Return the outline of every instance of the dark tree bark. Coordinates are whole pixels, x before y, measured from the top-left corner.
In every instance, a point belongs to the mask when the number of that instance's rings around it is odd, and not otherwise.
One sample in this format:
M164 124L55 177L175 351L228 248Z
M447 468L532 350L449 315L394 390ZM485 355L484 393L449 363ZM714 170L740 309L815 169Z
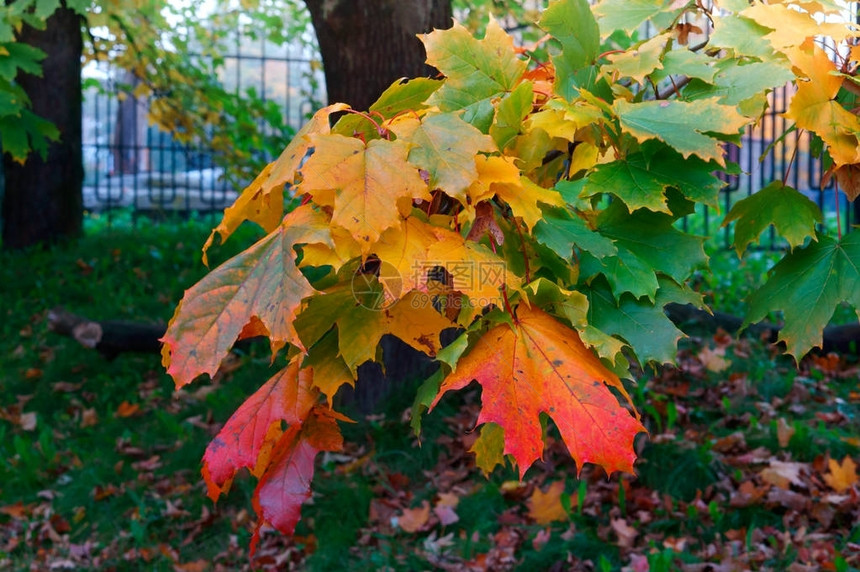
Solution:
M435 76L439 72L425 64L426 54L417 34L450 27L452 23L451 0L306 0L321 51L329 102L343 102L358 110L366 110L392 82L400 78ZM384 369L377 364L368 363L360 367L355 390L345 386L339 395L342 404L349 403L364 412L371 412L397 384L420 381L431 372L434 366L429 358L392 336L385 336L382 341Z
M3 248L18 249L36 244L79 235L82 228L83 213L82 194L83 172L82 139L82 90L81 79L82 35L80 15L62 6L47 20L47 29L39 31L26 25L17 36L17 40L39 48L49 55L43 62L43 77L20 73L16 80L29 96L34 113L54 123L60 132L60 141L50 144L46 161L34 153L21 165L4 154L5 190L3 200Z
M366 110L392 82L402 77L432 76L437 72L425 64L425 53L417 34L450 27L452 23L451 0L304 0L311 15L321 51L329 102L344 102L359 110Z

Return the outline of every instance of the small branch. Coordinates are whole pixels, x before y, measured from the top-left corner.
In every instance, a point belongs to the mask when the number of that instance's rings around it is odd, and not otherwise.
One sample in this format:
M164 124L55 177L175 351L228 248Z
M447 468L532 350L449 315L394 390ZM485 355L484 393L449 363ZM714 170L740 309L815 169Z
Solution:
M663 92L658 92L656 96L659 100L666 99L674 93L675 94L679 95L679 91L685 86L691 82L691 78L685 76L680 78L677 82L670 75L670 79L672 83L672 87Z

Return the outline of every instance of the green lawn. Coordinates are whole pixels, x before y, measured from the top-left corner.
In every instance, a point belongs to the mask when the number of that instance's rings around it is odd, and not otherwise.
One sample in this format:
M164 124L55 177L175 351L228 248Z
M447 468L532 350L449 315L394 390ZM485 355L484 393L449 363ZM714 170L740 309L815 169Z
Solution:
M276 371L265 344L252 345L214 379L176 392L155 355L121 355L112 361L46 329L46 312L57 304L89 318L165 322L184 291L205 273L198 251L208 232L204 222L157 225L109 227L94 223L88 236L75 244L0 256L2 306L0 377L0 569L184 570L297 569L324 570L617 570L669 570L704 562L732 569L860 569L860 490L844 456L860 461L860 373L856 360L838 356L806 359L798 368L759 341L718 335L683 342L677 367L641 372L631 391L651 436L641 440L637 475L607 475L587 465L579 476L551 425L547 455L520 481L511 466L483 477L469 451L481 396L476 388L446 398L424 421L420 445L407 423L413 394L398 392L373 416L352 415L358 423L342 425L348 444L344 453L321 455L312 498L292 539L267 531L255 559L249 560L247 548L255 518L251 504L253 478L238 478L229 496L214 506L206 497L198 467L207 442L244 398ZM698 287L710 295L719 309L738 312L748 284L760 280L768 261L737 263L720 253L714 259L717 275L701 275ZM249 230L217 250L215 263L245 245L254 235Z

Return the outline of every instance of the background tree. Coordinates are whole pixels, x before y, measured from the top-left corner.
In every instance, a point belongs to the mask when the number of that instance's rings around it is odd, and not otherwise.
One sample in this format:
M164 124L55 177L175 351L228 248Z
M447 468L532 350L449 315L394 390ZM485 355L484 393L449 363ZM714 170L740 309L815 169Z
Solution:
M418 77L432 75L435 71L425 64L425 55L417 34L429 32L434 28L447 28L451 25L452 9L451 0L339 0L334 2L321 0L304 0L310 13L318 41L325 74L329 102L349 102L355 109L367 109L394 80L403 77Z
M3 86L10 93L23 105L30 104L31 110L20 107L2 117L0 127L4 149L5 190L3 200L3 247L20 248L37 243L78 235L81 231L83 211L82 200L83 164L81 136L81 58L83 46L81 32L82 16L64 4L45 21L43 29L38 28L39 21L21 21L12 54L27 55L18 60L22 65ZM31 143L41 153L26 159ZM46 54L40 66L32 64Z

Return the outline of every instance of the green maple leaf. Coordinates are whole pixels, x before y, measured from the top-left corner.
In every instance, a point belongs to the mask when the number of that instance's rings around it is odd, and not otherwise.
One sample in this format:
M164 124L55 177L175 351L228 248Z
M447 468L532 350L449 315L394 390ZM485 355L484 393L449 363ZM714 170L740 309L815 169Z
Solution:
M688 49L674 49L665 53L662 59L662 68L654 71L650 77L653 82L658 83L672 75L701 79L706 82L711 82L718 69L713 65L718 61L700 52L694 52Z
M678 342L684 335L664 313L663 306L676 300L668 299L662 294L658 295L654 303L642 298L638 299L629 294L622 295L618 302L604 282L597 280L585 292L589 301L588 319L589 325L607 334L622 338L630 345L642 363L649 361L655 361L659 363L670 363L674 361Z
M539 25L560 42L562 50L560 54L553 55L551 59L556 71L554 91L570 102L576 96L578 87L587 87L593 84L597 76L597 68L593 65L600 52L600 38L598 26L587 0L562 0L551 4L542 14Z
M500 100L497 106L496 117L489 131L500 150L504 150L507 146L513 142L516 136L521 134L524 120L532 110L533 102L533 84L529 81L523 81L515 89Z
M743 325L759 322L771 311L782 310L785 324L779 333L779 340L786 344L787 352L799 359L813 347L822 347L822 330L827 324L839 303L848 301L856 310L860 309L860 232L852 232L839 241L828 236L819 236L818 241L796 250L786 256L770 271L767 283L749 298L749 313Z
M628 33L634 32L640 25L653 18L658 28L664 28L672 22L677 14L686 8L666 10L673 4L673 0L603 0L594 9L594 13L597 17L603 35L607 35L616 30L622 30Z
M772 45L765 37L772 30L763 26L748 18L737 16L725 16L716 21L714 31L709 39L708 46L730 49L737 56L751 56L766 60L774 59L776 55Z
M308 348L315 345L330 330L340 316L354 306L359 303L354 294L352 284L339 284L327 290L322 294L310 297L294 322L294 326L298 336L304 346ZM356 266L351 265L344 267L342 272L355 271Z
M623 52L609 55L610 63L602 68L609 73L617 73L624 77L628 77L641 84L645 81L645 77L650 75L663 66L662 57L670 38L670 34L661 34L638 44L635 48L631 48Z
M726 59L717 64L716 74L711 82L694 81L684 89L684 96L690 99L703 99L717 97L720 104L740 106L742 112L751 117L758 117L766 103L766 91L779 87L794 79L794 74L788 66L771 62L753 62L742 65L740 61L735 59Z
M594 257L584 256L581 263L581 272L584 278L600 273L608 279L617 298L627 291L636 297L647 296L654 299L658 286L657 273L661 273L682 284L693 268L705 263L707 259L703 249L703 239L691 236L672 227L673 219L669 216L642 210L629 214L622 204L612 204L598 219L598 230L600 234L614 241L619 254L598 260Z
M454 113L443 113L426 117L421 123L411 118L397 123L391 127L398 138L410 142L413 146L408 155L409 162L428 172L431 189L439 188L449 195L460 200L464 205L467 201L465 191L478 177L475 156L479 151L490 152L497 150L491 137L485 135Z
M659 139L675 149L685 157L695 154L706 161L714 160L720 165L724 165L724 152L721 141L707 135L710 132L732 136L737 135L742 128L749 123L749 119L742 116L734 106L721 105L714 98L690 102L674 100L649 101L634 103L618 99L613 106L620 119L623 129L641 142L653 139Z
M490 20L484 39L478 40L465 28L457 22L449 30L436 30L428 34L420 35L427 51L427 63L435 67L447 77L444 85L430 97L428 103L438 106L443 112L467 109L466 118L475 117L474 123L489 126L494 110L488 99L512 90L517 84L526 68L526 63L518 57L514 49L513 40L499 25L495 20Z
M735 221L733 244L739 256L744 252L749 244L755 241L768 226L773 225L778 233L787 240L792 248L802 245L807 238L815 236L815 225L823 220L821 211L815 203L798 191L783 184L779 181L774 181L763 189L736 203L726 217L722 226Z
M543 207L544 217L535 225L534 232L535 236L539 242L547 246L564 260L569 260L575 246L589 253L598 258L615 254L617 250L611 240L592 230L583 219L570 213L564 209L553 207Z
M584 197L590 197L602 193L612 194L623 200L631 211L642 208L657 212L671 213L666 200L665 191L669 188L676 188L687 197L696 202L702 202L710 206L718 207L719 190L725 184L712 174L713 169L705 162L693 156L685 159L670 149L664 147L649 157L642 153L630 154L626 159L600 165L588 176L582 193Z
M303 368L311 368L313 372L313 386L319 388L321 392L327 396L329 407L333 405L333 398L339 388L344 384L354 386L355 379L345 362L339 355L339 345L338 336L336 330L330 330L321 340L309 349L308 354L302 365Z
M487 422L481 428L479 436L475 441L469 451L475 454L475 465L487 476L494 470L497 465L505 466L504 451L505 446L504 429L499 425L492 422Z
M347 309L337 320L339 336L340 355L353 374L362 363L376 358L376 349L383 335L388 334L394 335L417 350L434 357L441 347L439 336L441 331L455 325L433 308L429 296L413 292L406 295L390 307L377 309L372 309L362 305L356 305Z
M427 107L425 102L429 96L441 87L443 81L427 78L415 78L407 81L397 80L388 87L374 104L370 106L369 111L380 115L385 119L390 119L403 112L419 111ZM361 134L365 141L380 137L376 128L370 120L358 114L348 114L341 117L331 132L351 137L357 134Z

